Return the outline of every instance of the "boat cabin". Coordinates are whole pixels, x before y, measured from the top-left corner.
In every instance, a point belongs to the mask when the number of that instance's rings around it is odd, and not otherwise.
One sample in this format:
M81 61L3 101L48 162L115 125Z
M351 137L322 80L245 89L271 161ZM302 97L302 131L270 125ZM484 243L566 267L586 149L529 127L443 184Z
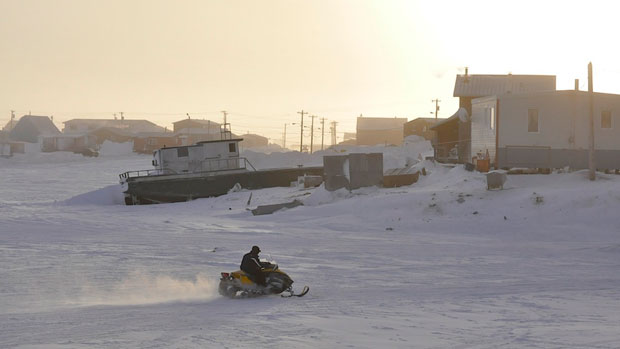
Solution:
M244 139L225 139L223 140L205 141L199 142L193 145L161 148L153 153L153 165L159 174L176 174L206 172L217 171L246 170L246 165L244 160L239 158L239 143Z

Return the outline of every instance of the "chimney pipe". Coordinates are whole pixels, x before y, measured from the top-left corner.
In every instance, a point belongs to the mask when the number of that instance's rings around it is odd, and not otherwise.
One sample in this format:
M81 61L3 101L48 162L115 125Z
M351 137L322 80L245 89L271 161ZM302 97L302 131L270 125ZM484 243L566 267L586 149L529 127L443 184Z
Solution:
M579 91L579 79L575 79L574 83L574 87L575 91Z

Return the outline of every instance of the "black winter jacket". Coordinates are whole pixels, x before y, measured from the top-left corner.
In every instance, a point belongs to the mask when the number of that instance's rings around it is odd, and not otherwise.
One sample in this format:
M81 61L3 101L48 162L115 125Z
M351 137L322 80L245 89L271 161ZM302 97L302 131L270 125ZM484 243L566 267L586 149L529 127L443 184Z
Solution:
M252 254L252 252L246 253L243 257L240 267L241 270L252 275L255 275L260 273L262 268L261 262L260 262L257 254Z

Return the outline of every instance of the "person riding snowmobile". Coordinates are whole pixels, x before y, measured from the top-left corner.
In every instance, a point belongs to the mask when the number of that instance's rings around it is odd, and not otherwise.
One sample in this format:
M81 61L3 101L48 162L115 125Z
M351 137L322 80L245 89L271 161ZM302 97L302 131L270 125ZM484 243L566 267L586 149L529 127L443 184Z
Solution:
M253 246L250 252L244 255L240 267L240 269L248 274L249 277L255 282L260 285L265 286L265 280L264 265L260 261L258 256L261 251L258 246Z

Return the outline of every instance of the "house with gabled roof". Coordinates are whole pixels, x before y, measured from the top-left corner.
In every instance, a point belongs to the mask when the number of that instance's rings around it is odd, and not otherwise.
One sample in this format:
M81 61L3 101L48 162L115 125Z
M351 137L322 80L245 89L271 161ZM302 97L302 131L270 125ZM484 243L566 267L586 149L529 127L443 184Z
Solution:
M45 116L27 115L23 115L17 122L9 133L9 139L16 141L20 141L32 143L36 143L39 141L39 137L51 135L60 134L60 132L49 117Z
M461 163L472 162L472 155L471 145L473 140L471 126L472 104L473 99L494 95L507 95L546 91L556 91L556 77L552 75L516 75L512 74L502 75L469 75L467 68L465 74L456 76L453 96L459 98L459 108L451 117L439 121L430 128L438 134L433 144L436 159Z

